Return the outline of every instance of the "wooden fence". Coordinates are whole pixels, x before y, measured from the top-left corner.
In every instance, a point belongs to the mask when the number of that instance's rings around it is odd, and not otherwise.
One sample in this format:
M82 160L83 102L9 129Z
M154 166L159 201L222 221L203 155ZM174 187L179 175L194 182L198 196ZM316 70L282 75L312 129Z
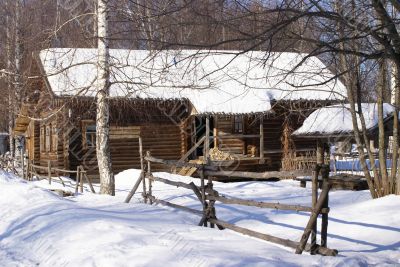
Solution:
M213 176L224 176L228 174L227 172L219 171L217 166L189 163L177 161L159 159L151 156L150 152L147 152L145 158L140 145L141 163L141 174L124 202L129 203L141 183L143 187L143 191L142 195L145 203L155 204L160 204L183 210L200 216L199 226L209 226L213 229L216 225L221 231L226 228L237 232L271 242L286 246L295 249L296 253L300 254L304 251L308 251L312 254L318 254L330 256L336 256L338 251L327 247L327 238L329 206L328 207L330 185L329 184L329 165L317 165L312 177L312 203L311 207L276 203L271 203L227 197L214 190L213 185ZM217 218L215 203L220 202L226 204L232 204L282 210L289 210L307 212L311 214L300 241L294 241L258 232L235 225ZM202 206L202 210L198 210L159 199L153 195L152 188L154 182L161 182L176 187L181 187L193 191ZM187 183L174 181L159 177L153 175L151 167L152 163L160 163L176 167L193 167L197 168L200 178L200 186L196 186L193 182ZM236 176L257 179L271 177L287 177L289 173L285 173L274 172L248 175L251 173L235 172L229 172L231 176ZM321 244L317 245L317 217L322 214L321 232ZM320 174L322 177L322 192L318 197L318 178ZM311 236L311 244L307 243Z
M42 166L34 164L35 163L27 159L26 171L24 171L24 175L23 179L32 180L34 176L40 179L47 179L50 185L52 183L52 179L55 177L60 180L60 181L65 188L65 184L62 178L62 174L69 175L74 174L76 175L75 194L79 191L83 194L84 183L84 179L89 186L92 193L95 193L95 191L92 183L86 172L82 166L78 166L76 170L68 170L55 167L51 166L51 161L48 161L47 166Z

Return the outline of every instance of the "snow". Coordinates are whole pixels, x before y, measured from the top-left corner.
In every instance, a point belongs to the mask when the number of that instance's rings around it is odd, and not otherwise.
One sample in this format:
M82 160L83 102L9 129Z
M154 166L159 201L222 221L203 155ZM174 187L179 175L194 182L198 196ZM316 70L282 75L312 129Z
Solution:
M244 53L239 51L179 50L150 51L144 50L120 50L110 49L112 82L110 93L112 97L146 98L155 99L189 99L198 113L249 113L264 112L270 110L270 100L293 100L304 99L315 100L342 99L346 91L344 87L318 58L314 57L306 58L308 54L292 53L268 53L260 51L252 51ZM97 50L93 49L53 48L40 51L40 58L50 86L56 96L95 96L94 83L96 79L96 68ZM304 63L299 65L304 59Z
M26 182L10 174L0 173L0 203L2 210L0 221L0 266L136 266L364 266L369 265L392 266L400 263L400 218L397 213L400 202L400 197L392 195L381 199L371 200L368 192L333 191L330 195L329 247L339 249L339 257L312 256L307 254L295 255L292 250L227 230L222 231L196 226L200 217L163 206L143 204L138 192L129 204L122 203L139 174L139 170L128 170L116 175L117 187L116 197L92 194L86 189L84 193L71 197L63 198L45 188L63 188L56 180L50 185L45 181ZM299 240L309 217L308 213L283 211L217 204L217 216L222 219L252 229L290 239ZM293 181L275 182L215 183L215 189L226 195L263 201L310 205L312 191L300 187ZM153 193L159 198L200 209L199 203L190 191L154 182ZM197 185L196 179L163 173L155 173L159 176L180 181L194 180ZM73 191L73 181L68 180L66 190Z
M349 109L349 103L344 105L334 105L321 108L313 112L304 122L302 126L293 133L295 135L330 134L350 133L353 131L353 127L351 113ZM378 122L378 108L376 103L362 103L362 111L364 116L367 129L371 129L377 126ZM385 103L383 106L383 115L384 119L388 117L393 113L394 109L392 105ZM361 123L358 115L358 127L361 129Z

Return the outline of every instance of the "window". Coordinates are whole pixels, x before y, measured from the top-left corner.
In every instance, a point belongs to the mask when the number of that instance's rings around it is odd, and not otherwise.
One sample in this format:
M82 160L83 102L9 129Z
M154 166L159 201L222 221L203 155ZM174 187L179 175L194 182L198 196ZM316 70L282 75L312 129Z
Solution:
M40 152L44 152L45 150L45 126L41 126L40 129Z
M92 121L91 123L87 122L89 123L84 123L83 128L83 145L87 150L87 148L96 147L96 126Z
M57 148L58 144L58 134L57 129L55 124L52 124L51 127L51 151L53 152L57 152L58 146Z
M51 150L51 127L50 125L46 125L45 130L45 150L46 152L50 152Z
M233 120L233 124L234 132L235 133L243 134L244 130L243 121L243 117L241 116L234 116Z

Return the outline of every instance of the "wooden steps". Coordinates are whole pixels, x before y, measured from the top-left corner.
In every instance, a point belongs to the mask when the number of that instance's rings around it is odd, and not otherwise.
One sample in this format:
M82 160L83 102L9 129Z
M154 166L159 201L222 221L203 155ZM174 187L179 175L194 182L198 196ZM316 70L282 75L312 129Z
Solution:
M177 174L184 176L192 176L197 170L197 168L195 167L183 167ZM196 160L190 160L189 163L202 164L203 162L202 160L198 159Z

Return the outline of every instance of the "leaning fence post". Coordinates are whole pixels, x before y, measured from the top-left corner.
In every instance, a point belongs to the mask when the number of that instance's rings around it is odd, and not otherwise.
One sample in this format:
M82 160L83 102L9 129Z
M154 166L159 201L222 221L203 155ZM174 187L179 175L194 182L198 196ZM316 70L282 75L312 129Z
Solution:
M149 160L147 161L148 165L147 167L148 169L148 174L149 190L148 192L149 196L149 201L151 205L153 204L152 193L152 180L151 165L151 161ZM146 152L146 156L150 158L151 157L151 153L152 152L148 151Z
M48 160L48 181L50 185L51 183L51 162L52 161Z
M324 212L322 215L321 228L321 247L327 247L327 241L328 221L328 212ZM323 206L326 210L328 210L329 204L329 192L330 188L329 181L329 175L330 169L329 165L324 165L321 172L323 183L328 185L328 193L325 199Z

